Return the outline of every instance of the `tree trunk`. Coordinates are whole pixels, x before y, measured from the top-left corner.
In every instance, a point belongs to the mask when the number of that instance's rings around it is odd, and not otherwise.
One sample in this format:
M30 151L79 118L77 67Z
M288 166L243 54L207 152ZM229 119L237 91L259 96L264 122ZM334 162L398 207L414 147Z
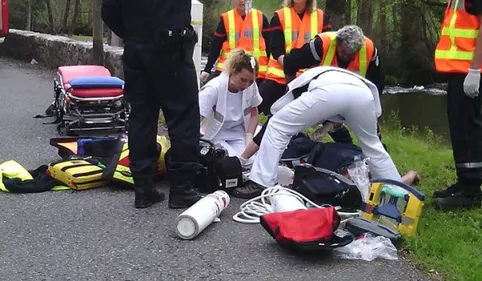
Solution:
M378 42L382 47L386 47L387 45L387 17L386 17L388 10L387 4L387 0L381 0L379 5L379 16L378 25L380 29L379 32L379 42Z
M72 38L74 30L77 26L78 20L80 12L80 0L75 0L74 9L73 15L71 23L69 27L68 36Z
M326 3L326 13L330 15L330 17L332 25L332 30L336 30L344 26L346 22L346 10L347 0L327 0Z
M68 20L70 13L71 4L71 0L66 0L65 8L64 13L62 24L62 33L67 33L68 25Z
M53 8L53 0L44 0L46 1L46 5L48 17L48 21L50 29L50 33L53 34L55 34L56 33L54 20L53 13L54 13Z
M104 50L103 49L104 42L103 41L103 27L101 15L101 6L102 0L93 0L92 14L93 24L93 64L103 65Z
M26 30L30 31L31 29L32 31L32 2L31 0L27 0L27 5L26 22Z
M357 17L357 25L362 28L365 34L369 37L373 36L372 35L373 12L372 4L372 0L361 0L358 2Z

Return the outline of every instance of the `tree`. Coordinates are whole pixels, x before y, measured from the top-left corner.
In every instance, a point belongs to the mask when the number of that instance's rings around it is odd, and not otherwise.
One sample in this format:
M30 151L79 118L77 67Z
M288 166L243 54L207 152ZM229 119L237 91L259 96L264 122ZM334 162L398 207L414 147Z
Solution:
M92 14L93 22L93 64L103 65L104 52L103 45L104 45L103 26L101 15L101 8L102 0L93 0Z

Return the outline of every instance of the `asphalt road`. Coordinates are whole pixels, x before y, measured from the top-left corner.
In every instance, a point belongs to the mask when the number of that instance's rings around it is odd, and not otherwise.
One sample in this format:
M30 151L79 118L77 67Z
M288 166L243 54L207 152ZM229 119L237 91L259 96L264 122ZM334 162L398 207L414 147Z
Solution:
M328 254L315 257L300 257L282 250L261 226L236 223L231 219L242 201L235 199L221 217L221 222L213 224L194 240L190 241L181 240L176 237L173 226L174 218L183 211L168 209L166 201L148 209L140 210L133 208L133 191L102 188L74 193L52 191L34 194L0 194L0 280L214 280L373 280L404 280L424 280L414 267L402 260L394 261L377 260L372 262L360 261L335 260ZM57 136L53 125L41 125L46 119L33 119L34 115L43 113L53 97L53 82L54 71L0 57L0 162L12 159L31 169L58 159L57 151L49 145L49 138Z

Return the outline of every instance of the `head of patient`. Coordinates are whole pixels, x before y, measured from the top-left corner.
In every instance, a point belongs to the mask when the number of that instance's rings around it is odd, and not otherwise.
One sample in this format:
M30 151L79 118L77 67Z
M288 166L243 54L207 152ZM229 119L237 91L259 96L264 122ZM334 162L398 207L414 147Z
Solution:
M223 71L229 75L229 79L228 90L234 93L239 92L244 90L253 84L256 78L259 68L257 60L252 56L246 53L245 49L237 48L230 52L229 56L225 63Z

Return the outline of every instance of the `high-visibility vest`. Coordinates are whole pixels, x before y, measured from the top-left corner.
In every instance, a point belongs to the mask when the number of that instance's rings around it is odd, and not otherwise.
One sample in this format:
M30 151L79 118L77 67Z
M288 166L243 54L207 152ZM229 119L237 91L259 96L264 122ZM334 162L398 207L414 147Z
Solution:
M289 54L292 49L300 48L305 44L315 37L318 33L322 32L324 19L324 13L320 8L312 12L306 12L302 20L301 20L293 7L285 7L274 12L278 15L284 33L285 45L285 53ZM266 79L271 80L283 85L286 84L284 72L282 67L275 58L271 55L268 64L268 69ZM305 70L300 70L300 73Z
M473 58L480 22L476 16L470 14L465 11L465 0L449 0L441 27L441 35L435 51L435 67L438 72L445 73L467 73Z
M134 182L131 171L129 167L130 163L129 156L129 151L127 139L125 139L118 157L114 157L114 161L110 164L114 166L107 167L106 173L106 177L108 180L126 185L133 185ZM157 136L157 143L159 144L161 151L159 156L157 168L155 171L154 177L158 177L165 172L165 155L167 151L170 147L170 141L164 136Z
M369 38L365 37L365 43L360 50L356 55L353 60L349 63L346 69L356 73L362 76L362 77L366 77L366 73L370 62L374 53L375 48L373 42ZM326 32L318 34L318 35L322 41L323 51L320 65L325 66L334 66L338 67L337 59L336 54L336 32Z
M221 15L227 35L227 40L223 43L221 52L216 65L216 71L223 71L223 66L231 50L238 48L243 48L249 54L253 56L257 59L259 66L258 78L265 78L267 69L268 61L266 50L266 45L267 43L262 35L263 23L263 13L260 11L255 9L251 9L247 12L244 20L235 8Z

